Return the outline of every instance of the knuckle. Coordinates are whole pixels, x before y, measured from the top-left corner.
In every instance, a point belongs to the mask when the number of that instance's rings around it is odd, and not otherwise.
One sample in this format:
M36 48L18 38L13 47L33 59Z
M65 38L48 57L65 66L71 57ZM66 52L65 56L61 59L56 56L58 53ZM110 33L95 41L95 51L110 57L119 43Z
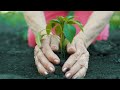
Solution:
M71 66L71 64L69 63L65 63L64 67L70 68Z
M78 62L77 64L76 62L76 67L74 68L79 68L84 65L80 65L82 64Z
M44 61L43 66L48 68L50 66L49 63L45 63Z
M72 47L68 47L70 48L68 49L70 52L75 51L75 47L74 46L70 46Z
M80 56L80 52L76 52L74 55L76 59L77 58Z
M39 51L37 55L39 57L43 56L41 52Z
M54 50L58 50L58 46L56 45L51 45L51 49Z
M48 47L46 46L47 47L43 47L42 50L43 53L46 54L50 51Z
M43 48L41 49L44 54L46 53L46 52L45 48Z
M47 58L51 60L52 58L53 60L53 55L52 54L48 54Z
M50 54L46 57L51 61L53 61L54 57Z

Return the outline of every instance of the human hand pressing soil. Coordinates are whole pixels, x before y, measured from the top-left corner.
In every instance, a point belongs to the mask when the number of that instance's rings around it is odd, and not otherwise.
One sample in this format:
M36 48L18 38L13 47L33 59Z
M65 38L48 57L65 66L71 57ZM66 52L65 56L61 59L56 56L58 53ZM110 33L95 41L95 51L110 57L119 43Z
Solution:
M58 40L57 36L53 35L50 35L48 36L42 40L42 44L40 49L36 44L35 50L34 48L34 53L35 57L34 55L35 61L35 63L37 67L39 73L43 75L48 75L46 74L53 73L55 70L55 68L53 64L59 64L60 63L60 59L59 58L53 51L58 51L59 49L59 38Z
M67 51L70 55L71 54L67 61L65 63L62 68L63 68L62 71L67 73L65 73L66 78L70 79L71 78L75 79L76 78L80 78L85 76L88 66L89 56L89 54L85 46L85 41L83 41L83 39L78 36L80 35L77 35L74 39L72 43L67 45ZM39 73L41 73L43 75L47 75L47 74L55 72L55 68L53 64L58 64L60 63L60 59L59 58L53 51L58 51L59 49L59 40L56 35L52 35L48 36L44 39L42 40L42 44L41 48L38 48L38 46L35 47L35 63L37 67ZM69 71L66 70L70 69L69 70Z
M69 53L73 53L68 59L65 63L63 67L63 71L66 71L67 69L71 69L65 73L67 74L65 74L67 78L72 78L74 79L84 77L86 73L88 66L89 56L89 52L88 54L87 48L92 44L99 34L103 31L104 27L108 24L110 19L112 16L114 12L115 11L105 11L107 12L101 11L101 12L99 11L95 11L97 12L93 12L83 29L84 30L83 34L82 32L79 32L79 33L74 39L72 44L70 46L69 44L67 50ZM96 22L97 21L99 22Z
M88 53L85 43L86 45L85 38L81 38L81 37L79 34L74 37L76 38L74 38L72 43L67 45L67 51L70 55L71 54L67 61L65 63L62 68L62 71L67 73L65 73L66 78L71 79L69 78L75 79L80 78L78 79L83 78L84 78L86 74L86 72L88 68L89 55L89 51ZM70 70L68 71L67 72L66 71L66 70Z

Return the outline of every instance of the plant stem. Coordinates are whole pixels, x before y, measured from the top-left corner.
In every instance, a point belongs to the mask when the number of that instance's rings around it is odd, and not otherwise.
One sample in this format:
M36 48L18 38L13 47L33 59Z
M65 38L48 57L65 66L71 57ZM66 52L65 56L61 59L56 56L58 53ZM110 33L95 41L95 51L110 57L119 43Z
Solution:
M65 38L63 31L64 26L64 22L62 25L62 32L60 36L60 48L61 54L61 58L64 58L65 56L65 48L63 43Z
M62 33L60 36L60 50L62 50Z

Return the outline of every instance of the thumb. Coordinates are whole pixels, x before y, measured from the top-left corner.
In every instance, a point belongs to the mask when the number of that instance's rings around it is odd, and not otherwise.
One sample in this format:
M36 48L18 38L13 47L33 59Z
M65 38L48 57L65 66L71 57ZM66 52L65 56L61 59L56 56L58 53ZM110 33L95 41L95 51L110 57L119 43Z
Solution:
M59 45L60 41L58 37L56 35L52 35L51 38L50 46L53 51L58 51L59 49Z
M68 43L67 48L67 52L70 54L72 54L76 52L75 42L74 41L70 44L71 43Z

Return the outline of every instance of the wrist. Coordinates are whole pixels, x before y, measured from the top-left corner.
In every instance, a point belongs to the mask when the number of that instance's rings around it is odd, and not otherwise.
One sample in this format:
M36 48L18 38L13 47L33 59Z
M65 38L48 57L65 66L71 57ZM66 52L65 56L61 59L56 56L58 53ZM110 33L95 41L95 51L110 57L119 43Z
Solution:
M84 32L80 31L82 32L79 32L77 36L78 36L78 39L81 39L85 47L88 48L88 42L87 44L88 40L87 37Z

